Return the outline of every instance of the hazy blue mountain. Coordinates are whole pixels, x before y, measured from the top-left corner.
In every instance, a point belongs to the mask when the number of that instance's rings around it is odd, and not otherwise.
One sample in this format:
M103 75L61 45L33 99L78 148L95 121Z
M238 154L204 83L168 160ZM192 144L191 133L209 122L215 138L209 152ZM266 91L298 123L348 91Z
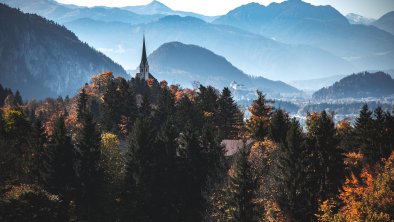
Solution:
M157 79L164 79L171 83L181 84L183 86L191 87L194 80L197 81L204 85L211 85L218 88L229 87L230 83L234 81L245 86L249 89L259 89L265 92L288 93L295 93L299 92L297 89L280 81L274 81L261 77L251 77L235 67L223 57L216 54L204 48L194 45L188 45L178 42L170 42L162 45L149 56L150 71Z
M272 3L266 7L256 3L252 3L238 7L227 14L216 19L213 23L218 24L230 25L236 27L287 43L294 44L306 44L323 49L345 59L353 64L359 69L386 69L393 68L394 54L394 36L373 26L357 25L350 24L347 19L331 6L315 6L300 0L291 0L280 3ZM340 73L332 73L336 75Z
M90 80L91 75L106 71L113 71L115 74L127 77L125 70L120 66L104 55L82 42L70 31L63 27L36 15L26 14L2 4L0 4L0 55L1 59L0 66L2 73L0 76L0 82L3 86L20 90L24 98L43 98L49 96L54 97L58 95L74 95L82 85Z
M199 45L225 57L232 64L248 74L262 76L270 79L286 81L292 80L316 78L357 71L350 63L323 50L308 45L291 45L280 43L271 39L236 28L228 26L210 24L196 18L190 17L168 16L151 23L132 26L121 23L110 23L104 23L100 21L87 20L65 23L65 26L74 32L84 41L88 42L105 53L128 69L133 69L139 64L142 36L145 32L149 52L167 42L178 41L188 44Z
M155 15L159 14L164 15L171 15L188 16L192 16L201 19L205 21L210 22L217 18L217 16L207 16L191 12L177 11L173 10L159 1L153 0L152 2L146 5L134 6L128 6L123 8L125 9L138 14L149 15Z
M375 19L371 18L365 17L361 15L353 13L350 13L346 15L346 17L350 24L354 24L369 25L375 21Z
M394 79L390 75L383 72L377 72L373 73L365 72L363 73L353 74L344 78L330 86L326 88L323 88L313 94L313 99L320 100L338 99L347 98L360 98L373 97L378 98L387 96L394 95Z
M83 18L88 18L107 22L111 22L115 21L128 23L131 24L138 24L146 22L154 21L163 16L164 15L140 15L127 10L118 8L102 7L82 7L71 5L61 4L53 0L0 0L1 3L4 3L12 7L21 9L24 12L37 14L46 18L57 22L62 24L63 23Z
M390 33L394 35L394 11L392 11L384 15L372 24L377 27Z

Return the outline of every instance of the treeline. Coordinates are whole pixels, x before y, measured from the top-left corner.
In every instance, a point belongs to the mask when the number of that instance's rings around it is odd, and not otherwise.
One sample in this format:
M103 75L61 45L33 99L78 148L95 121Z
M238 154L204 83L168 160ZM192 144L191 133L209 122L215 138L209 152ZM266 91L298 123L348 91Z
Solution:
M380 106L385 111L394 109L394 105L389 103L381 103L377 101L371 101L369 102L360 102L338 103L324 103L312 104L308 104L302 108L301 113L301 114L305 115L309 112L318 112L322 110L326 110L328 112L333 112L336 114L348 115L349 114L357 114L364 104L367 104L369 108L373 110Z
M272 104L260 91L249 109L251 117L245 122L227 87L220 92L212 87L200 86L198 90L183 89L178 86L170 86L164 81L114 78L112 73L104 73L93 78L92 83L83 87L77 97L31 101L25 104L6 103L2 109L0 121L0 177L1 198L0 205L0 220L5 221L241 221L366 221L391 221L394 217L393 169L394 123L394 114L378 108L372 112L364 105L354 126L345 120L335 125L331 116L325 112L308 114L306 131L282 109L273 109ZM235 147L224 147L221 142L225 140L238 140L237 153L232 156L226 156L226 150Z

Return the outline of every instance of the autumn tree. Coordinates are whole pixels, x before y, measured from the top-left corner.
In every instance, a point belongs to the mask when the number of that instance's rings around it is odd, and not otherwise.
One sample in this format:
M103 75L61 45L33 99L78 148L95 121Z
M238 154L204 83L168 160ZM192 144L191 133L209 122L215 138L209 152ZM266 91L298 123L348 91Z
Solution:
M330 199L323 202L320 207L319 217L319 221L326 222L338 222L353 221L357 222L366 221L370 221L391 222L394 218L394 192L392 188L394 175L394 153L392 153L390 157L385 160L382 167L373 173L370 168L364 168L359 178L354 175L354 174L347 178L338 197L341 202L340 203L334 199Z
M258 91L257 92L257 99L253 101L252 105L249 108L251 115L250 119L246 121L246 126L247 130L250 135L250 138L255 139L261 141L268 135L269 129L269 121L272 111L272 106L266 104L272 101L266 99L264 94L262 92Z

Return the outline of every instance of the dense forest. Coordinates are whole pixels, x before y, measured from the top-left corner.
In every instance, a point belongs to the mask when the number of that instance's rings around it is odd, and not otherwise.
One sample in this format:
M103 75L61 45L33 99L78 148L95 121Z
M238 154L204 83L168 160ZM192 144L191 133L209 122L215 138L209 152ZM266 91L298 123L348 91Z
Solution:
M331 86L323 88L319 90L313 94L313 99L318 100L323 100L351 98L365 98L370 97L381 98L392 95L394 94L394 81L390 75L386 73L382 72L377 72L373 73L367 72L363 72L361 73L353 74L346 77L335 83Z
M324 111L307 114L307 126L303 130L296 119L290 118L286 111L273 108L272 101L259 91L249 110L252 116L245 120L227 87L220 91L210 86L199 86L192 90L151 79L146 81L134 78L128 81L109 72L92 77L91 84L85 84L75 97L25 101L19 93L0 87L1 110L0 123L0 221L7 221L183 221L242 222L265 221L392 221L394 217L394 152L394 112L384 112L379 106L372 111L364 104L354 125L344 120L335 125L332 116ZM223 140L238 140L242 144L234 155L228 155L228 147L224 146Z

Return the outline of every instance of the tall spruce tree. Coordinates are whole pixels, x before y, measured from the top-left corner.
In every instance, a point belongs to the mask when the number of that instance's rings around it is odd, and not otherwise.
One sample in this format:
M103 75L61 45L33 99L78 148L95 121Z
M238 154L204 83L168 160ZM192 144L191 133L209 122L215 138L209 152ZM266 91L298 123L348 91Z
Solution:
M373 163L376 158L375 157L375 153L374 151L375 147L373 147L373 126L372 113L369 109L367 104L365 104L360 111L359 116L356 120L355 123L355 137L356 143L359 148L359 149L364 155L364 161L367 163Z
M235 222L250 222L259 221L259 211L257 203L255 201L258 185L256 177L253 172L252 166L248 160L248 152L245 146L243 149L241 149L235 165L234 174L230 179L230 183L229 185L228 192L227 209L229 213L228 221Z
M154 133L151 128L149 120L137 118L133 126L132 132L130 133L129 142L126 158L126 167L124 187L122 218L121 221L129 221L131 217L134 221L151 221L151 216L150 206L151 196L149 192L150 190L150 185L149 181L152 164L151 158L153 154Z
M75 199L76 190L78 181L75 169L76 165L76 152L73 145L72 145L70 136L67 134L67 130L65 124L64 117L60 116L55 120L53 133L50 140L50 148L53 154L51 163L52 173L49 180L50 182L50 191L60 196L62 200L63 213L62 218L66 221L70 219L71 215L68 213L71 201Z
M285 111L281 109L278 109L273 111L270 121L270 136L273 140L274 141L278 143L285 143L286 141L286 137L288 130L290 126L290 121L289 116Z
M281 209L285 214L289 222L290 221L311 221L310 212L308 212L308 192L306 184L305 185L306 170L304 162L305 147L304 140L304 136L301 128L298 122L294 119L292 119L289 124L289 130L288 128L285 142L281 145L279 161L277 162L279 172L276 178L278 185L278 191L276 199Z
M84 118L84 116L88 111L87 103L88 99L88 96L85 91L85 87L84 89L83 87L78 96L77 105L77 119L80 123Z
M315 200L317 205L321 201L327 200L329 198L333 197L338 194L343 178L344 173L343 160L341 152L337 147L338 143L335 133L335 126L332 118L324 111L321 113L315 113L309 116L307 122L307 127L308 131L307 136L307 140L308 157L307 157L309 164L310 181L308 185L312 186L309 190L316 195Z
M31 141L30 143L32 151L32 157L33 155L31 166L31 171L32 181L36 184L46 189L48 183L48 179L51 173L50 164L52 156L51 151L47 146L47 136L40 120L36 120L32 128L32 132L30 137Z
M79 210L81 219L88 221L96 221L100 217L99 204L99 192L102 180L102 174L99 167L100 148L100 133L96 130L96 125L90 113L83 114L82 127L77 138L77 145L79 153L79 164L78 168L79 184Z
M234 139L238 136L238 131L242 124L242 115L239 114L240 112L236 104L231 95L231 91L226 87L225 87L222 92L218 100L216 120L216 123L223 134L224 139Z

